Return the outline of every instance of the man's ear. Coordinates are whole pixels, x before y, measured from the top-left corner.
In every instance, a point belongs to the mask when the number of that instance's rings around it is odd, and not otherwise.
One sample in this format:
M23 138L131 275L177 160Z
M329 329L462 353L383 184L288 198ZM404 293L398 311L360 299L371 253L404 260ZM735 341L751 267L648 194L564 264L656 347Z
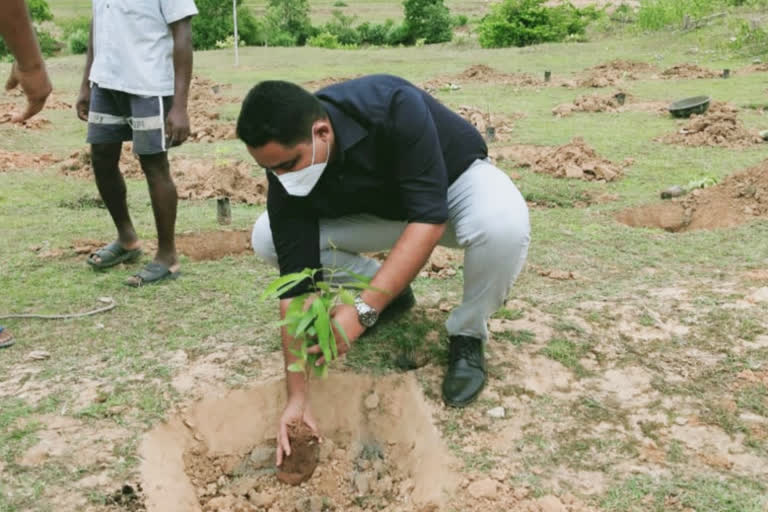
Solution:
M316 128L317 131L315 132L322 140L327 142L332 134L332 126L329 119L325 118L317 121Z

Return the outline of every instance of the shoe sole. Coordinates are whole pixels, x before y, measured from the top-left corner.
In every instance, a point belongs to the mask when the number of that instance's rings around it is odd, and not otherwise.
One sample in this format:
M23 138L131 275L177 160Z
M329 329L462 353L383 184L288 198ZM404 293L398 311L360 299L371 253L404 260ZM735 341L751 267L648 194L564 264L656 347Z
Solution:
M443 401L447 406L455 408L463 408L471 404L477 400L486 386L486 382L485 381L476 394L469 399L465 401L461 402L457 402L453 401L447 399L443 393L442 396Z

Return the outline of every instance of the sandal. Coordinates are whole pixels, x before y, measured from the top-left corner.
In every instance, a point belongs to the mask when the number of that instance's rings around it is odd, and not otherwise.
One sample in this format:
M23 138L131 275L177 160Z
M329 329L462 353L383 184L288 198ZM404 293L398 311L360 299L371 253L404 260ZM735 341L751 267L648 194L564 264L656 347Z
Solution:
M6 329L0 325L0 349L9 347L15 344L15 340L13 335Z
M129 278L124 282L127 286L138 287L148 284L154 284L169 279L176 279L180 274L180 270L172 271L170 267L162 263L156 262L149 262L140 272Z
M105 269L126 261L132 260L140 256L142 252L140 248L132 249L126 249L117 241L115 241L89 255L87 262L93 269ZM99 261L95 261L95 257L99 257Z

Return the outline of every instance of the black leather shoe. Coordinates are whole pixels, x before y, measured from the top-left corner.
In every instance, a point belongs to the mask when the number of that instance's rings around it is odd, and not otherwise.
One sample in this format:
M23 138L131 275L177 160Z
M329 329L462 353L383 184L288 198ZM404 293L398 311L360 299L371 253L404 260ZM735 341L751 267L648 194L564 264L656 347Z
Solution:
M455 407L463 407L468 405L476 399L484 387L486 379L486 369L482 339L460 335L450 337L449 358L449 365L443 381L442 390L443 401L448 405Z

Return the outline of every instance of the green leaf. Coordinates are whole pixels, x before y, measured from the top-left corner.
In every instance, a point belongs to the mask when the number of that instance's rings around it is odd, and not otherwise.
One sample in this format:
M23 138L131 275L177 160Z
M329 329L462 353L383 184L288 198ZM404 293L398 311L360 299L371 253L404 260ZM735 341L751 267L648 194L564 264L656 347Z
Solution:
M302 354L301 350L291 348L290 350L288 351L296 357L298 358L302 358Z
M288 366L287 370L291 372L303 372L305 368L305 364L303 360L301 360L293 363Z
M271 282L262 293L260 298L263 300L267 298L278 297L282 293L278 293L283 287L287 287L286 289L296 285L308 276L304 273L290 273L292 274L287 274Z
M354 305L355 296L348 290L344 289L343 289L339 291L339 296L341 300L344 304L350 305Z
M315 282L315 286L321 290L330 293L332 292L331 287L326 281Z
M318 343L326 360L331 362L332 356L330 345L334 336L330 325L330 316L323 300L317 300L311 305L316 314L315 326L318 333Z
M321 378L326 378L328 374L328 364L324 364L320 366L313 366L313 371L315 376Z
M295 332L291 335L294 337L298 337L302 335L305 331L312 323L316 317L316 313L314 313L312 309L302 314L304 315L298 323Z
M337 320L333 319L333 323L339 333L342 337L345 343L349 348L350 342L346 333ZM331 347L334 355L334 359L338 357L338 353L336 343L334 343L332 347Z

